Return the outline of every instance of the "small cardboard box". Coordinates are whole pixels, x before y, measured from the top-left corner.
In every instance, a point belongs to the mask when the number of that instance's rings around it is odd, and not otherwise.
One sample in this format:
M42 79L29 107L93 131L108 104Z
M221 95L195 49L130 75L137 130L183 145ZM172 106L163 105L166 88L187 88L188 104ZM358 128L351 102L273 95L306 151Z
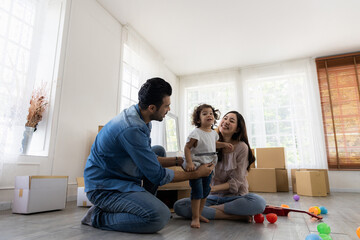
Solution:
M77 192L77 206L81 206L86 207L94 205L88 200L88 199L85 192L84 178L82 177L78 177L77 180L78 187Z
M297 193L298 195L311 196L327 196L326 184L325 181L325 175L323 171L307 171L303 170L305 171L297 171L295 172L296 178L296 183Z
M277 191L280 192L289 192L289 186L287 170L285 169L275 169L276 173L276 179Z
M327 192L328 194L330 193L330 189L328 175L328 170L326 169L291 169L291 174L292 188L294 193L298 192L297 191L296 182L296 174L295 176L296 171L322 171L324 172L324 176L326 185Z
M276 172L274 168L252 168L249 172L247 178L247 179L249 186L249 191L252 192L277 192L276 176Z
M285 152L283 147L273 147L271 148L256 148L257 168L272 168L285 169Z
M12 207L12 212L15 213L27 214L31 213L48 211L55 210L64 209L66 204L67 190L68 176L16 176L15 181L14 199Z
M327 192L329 195L330 191L329 181L328 174L328 170L326 169L299 169L302 171L320 171L324 172L324 176L326 185Z

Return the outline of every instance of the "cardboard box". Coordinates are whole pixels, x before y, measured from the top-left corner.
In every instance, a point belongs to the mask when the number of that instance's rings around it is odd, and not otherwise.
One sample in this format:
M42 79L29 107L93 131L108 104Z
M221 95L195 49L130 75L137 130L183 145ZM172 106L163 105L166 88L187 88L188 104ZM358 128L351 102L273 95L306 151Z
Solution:
M31 213L48 211L55 210L64 209L66 204L68 176L16 176L15 181L14 199L12 207L12 212L15 213L27 214Z
M287 192L289 191L289 187L288 178L287 169L275 169L276 175L276 179L277 191L280 192Z
M292 188L294 193L298 192L297 191L296 182L296 174L295 176L296 171L322 171L324 172L324 176L326 185L327 192L328 194L330 193L330 189L328 175L328 170L326 169L307 169L303 168L305 169L291 169L291 174Z
M285 152L283 147L273 147L271 148L256 148L257 168L272 168L285 169Z
M98 131L99 133L104 126L103 125L99 125L98 127Z
M330 188L329 184L328 171L327 169L299 169L302 171L320 171L324 172L325 183L326 185L327 193L330 193Z
M249 186L249 191L252 192L277 192L276 176L276 172L274 168L252 168L249 172L247 178L247 179Z
M297 171L295 172L296 178L296 183L297 193L298 195L311 196L327 196L327 192L326 188L325 177L324 171L307 171L303 170L305 171Z
M78 177L77 180L78 187L77 192L77 206L81 206L86 207L94 205L88 200L88 199L85 192L84 178L82 177Z
M253 162L250 166L250 168L256 168L255 163L257 161ZM255 149L251 149L252 152L255 157Z
M291 175L292 189L293 193L297 193L296 184L296 171L298 171L301 169L291 169Z

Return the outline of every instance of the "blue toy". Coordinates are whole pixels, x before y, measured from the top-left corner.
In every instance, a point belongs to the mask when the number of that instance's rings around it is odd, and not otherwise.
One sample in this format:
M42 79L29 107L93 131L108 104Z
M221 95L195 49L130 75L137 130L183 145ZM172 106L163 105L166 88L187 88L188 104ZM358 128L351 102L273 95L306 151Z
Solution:
M306 238L305 240L322 240L320 236L316 234L309 234Z
M321 214L327 214L328 212L328 211L324 206L320 206Z

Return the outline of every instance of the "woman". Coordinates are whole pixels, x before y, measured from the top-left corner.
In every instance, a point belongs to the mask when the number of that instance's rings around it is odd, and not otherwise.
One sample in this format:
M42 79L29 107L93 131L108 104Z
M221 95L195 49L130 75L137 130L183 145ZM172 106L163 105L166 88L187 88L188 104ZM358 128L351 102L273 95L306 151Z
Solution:
M219 132L219 141L233 144L233 150L221 149L218 153L218 162L215 168L215 175L212 181L211 193L206 200L206 204L202 212L201 220L207 222L212 219L242 220L248 222L252 222L252 216L264 211L266 204L265 200L261 196L254 194L248 192L248 183L246 177L251 165L255 160L249 145L245 122L241 114L235 111L231 111L226 114L220 122L218 130ZM174 205L174 211L180 216L191 218L191 200L189 198L178 200Z

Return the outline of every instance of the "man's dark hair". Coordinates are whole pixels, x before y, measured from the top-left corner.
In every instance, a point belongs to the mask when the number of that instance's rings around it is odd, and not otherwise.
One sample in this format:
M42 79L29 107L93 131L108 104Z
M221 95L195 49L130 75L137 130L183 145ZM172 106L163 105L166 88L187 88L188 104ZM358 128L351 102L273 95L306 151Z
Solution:
M138 95L139 105L141 109L147 109L149 105L154 105L159 109L163 103L163 98L166 96L171 96L172 92L172 88L171 88L170 84L163 79L158 77L156 78L152 78L147 80L141 87L138 93Z

